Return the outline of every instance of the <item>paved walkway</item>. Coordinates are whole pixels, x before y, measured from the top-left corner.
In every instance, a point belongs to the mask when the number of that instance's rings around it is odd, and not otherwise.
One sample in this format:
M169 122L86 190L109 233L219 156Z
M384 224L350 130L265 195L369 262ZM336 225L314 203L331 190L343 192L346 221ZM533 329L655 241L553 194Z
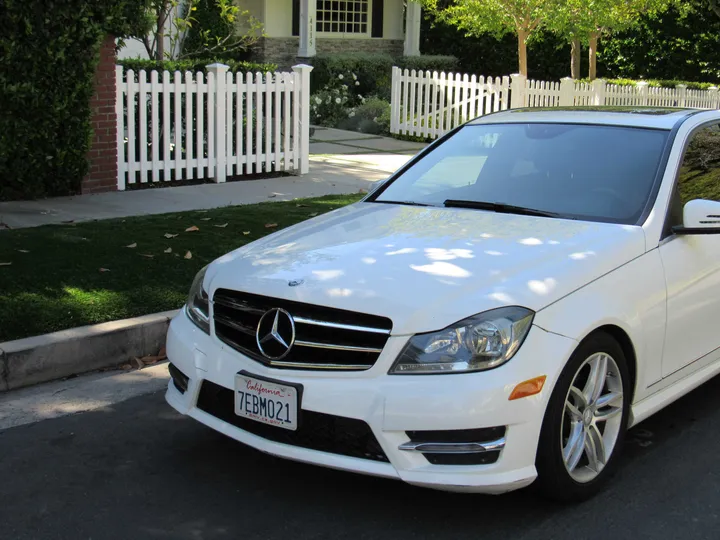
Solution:
M325 128L316 128L310 147L310 173L302 176L287 176L267 179L130 191L26 201L0 202L0 227L20 228L63 222L75 222L221 207L271 201L282 201L333 194L355 193L370 186L372 182L385 178L400 167L424 145L376 136Z

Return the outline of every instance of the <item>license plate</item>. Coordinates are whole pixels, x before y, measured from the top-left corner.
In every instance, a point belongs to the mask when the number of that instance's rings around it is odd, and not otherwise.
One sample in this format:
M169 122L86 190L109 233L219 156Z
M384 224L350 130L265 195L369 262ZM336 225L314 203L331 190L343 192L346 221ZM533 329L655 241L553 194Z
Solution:
M235 383L235 413L239 416L267 424L290 430L297 430L298 424L299 394L301 390L301 386L259 378L243 372L236 374Z

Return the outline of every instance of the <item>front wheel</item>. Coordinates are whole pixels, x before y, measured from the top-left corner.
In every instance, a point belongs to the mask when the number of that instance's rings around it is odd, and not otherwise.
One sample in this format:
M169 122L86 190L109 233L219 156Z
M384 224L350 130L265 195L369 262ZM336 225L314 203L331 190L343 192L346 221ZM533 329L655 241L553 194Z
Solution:
M585 340L574 353L560 376L549 402L544 418L536 460L538 487L548 496L556 500L575 501L586 499L600 490L617 465L617 459L623 444L628 421L630 385L626 358L617 341L607 334L598 333Z

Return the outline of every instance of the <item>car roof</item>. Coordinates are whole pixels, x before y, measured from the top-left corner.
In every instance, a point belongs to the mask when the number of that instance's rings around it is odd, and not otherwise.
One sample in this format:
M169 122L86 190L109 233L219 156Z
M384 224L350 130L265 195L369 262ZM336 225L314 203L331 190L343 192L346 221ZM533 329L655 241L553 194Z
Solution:
M513 109L489 114L468 122L472 125L502 123L570 123L595 124L640 127L669 130L694 114L707 111L697 109L681 108L645 107L580 106L576 107L528 108Z

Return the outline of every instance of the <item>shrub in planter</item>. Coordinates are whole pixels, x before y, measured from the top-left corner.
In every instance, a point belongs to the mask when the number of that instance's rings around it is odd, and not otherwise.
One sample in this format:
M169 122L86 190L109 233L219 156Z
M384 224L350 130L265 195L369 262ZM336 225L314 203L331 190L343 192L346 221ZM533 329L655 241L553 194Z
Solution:
M350 99L348 90L346 86L341 86L337 88L325 88L315 93L310 96L310 115L311 123L328 127L340 127L340 124L349 117L350 107Z
M355 129L361 132L375 134L388 134L390 129L390 103L382 99L376 97L372 97L367 99L364 103L358 106L354 111L355 124Z

